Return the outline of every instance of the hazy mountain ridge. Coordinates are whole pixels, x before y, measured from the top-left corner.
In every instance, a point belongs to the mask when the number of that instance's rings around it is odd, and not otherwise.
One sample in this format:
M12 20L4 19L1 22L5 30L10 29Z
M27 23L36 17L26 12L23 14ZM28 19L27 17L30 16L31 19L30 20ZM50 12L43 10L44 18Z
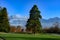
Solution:
M13 15L15 16L11 16L9 17L10 21L9 19L10 25L14 25L15 26L19 25L23 27L25 27L26 23L28 19L29 18L24 17L20 17ZM60 18L58 17L53 17L55 18L45 19L40 19L41 23L43 27L48 27L52 26L55 22L59 22L60 24Z
M42 26L45 27L51 27L54 23L58 22L60 25L60 18L58 17L53 17L55 18L45 19L41 19Z

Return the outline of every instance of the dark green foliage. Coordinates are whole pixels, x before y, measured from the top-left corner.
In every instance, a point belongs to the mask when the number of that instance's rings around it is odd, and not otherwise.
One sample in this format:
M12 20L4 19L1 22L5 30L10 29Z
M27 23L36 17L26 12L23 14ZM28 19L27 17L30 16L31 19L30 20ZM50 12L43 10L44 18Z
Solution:
M0 13L0 31L3 32L9 32L10 28L9 22L8 19L7 12L6 8L1 8Z
M27 22L26 29L28 31L34 33L39 33L41 31L41 27L42 27L40 22L39 19L43 17L39 14L41 13L38 9L36 5L34 5L30 11L30 17Z

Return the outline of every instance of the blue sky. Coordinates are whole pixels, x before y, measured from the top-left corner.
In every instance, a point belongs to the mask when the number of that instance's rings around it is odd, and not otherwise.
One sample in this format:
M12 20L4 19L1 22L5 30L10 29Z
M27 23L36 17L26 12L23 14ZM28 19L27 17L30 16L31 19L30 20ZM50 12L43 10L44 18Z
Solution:
M0 6L5 7L7 8L8 14L9 16L14 15L18 15L25 16L29 17L29 12L31 8L32 8L34 4L36 4L41 12L42 18L47 19L55 17L60 17L60 0L0 0Z

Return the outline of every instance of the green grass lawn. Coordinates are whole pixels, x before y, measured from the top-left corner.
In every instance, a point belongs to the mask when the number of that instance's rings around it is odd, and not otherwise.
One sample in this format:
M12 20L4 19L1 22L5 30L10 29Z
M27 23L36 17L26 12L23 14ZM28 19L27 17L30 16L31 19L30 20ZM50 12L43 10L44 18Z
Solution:
M0 36L3 37L7 40L60 40L60 36L58 35L46 34L20 34L8 33L0 33Z

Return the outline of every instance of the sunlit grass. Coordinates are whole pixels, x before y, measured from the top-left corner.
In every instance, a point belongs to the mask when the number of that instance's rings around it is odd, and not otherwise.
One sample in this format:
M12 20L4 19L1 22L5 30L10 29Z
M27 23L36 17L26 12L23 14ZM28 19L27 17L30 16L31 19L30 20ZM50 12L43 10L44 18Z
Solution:
M58 35L46 34L21 34L9 33L0 33L0 36L3 37L7 40L60 40L60 36Z

